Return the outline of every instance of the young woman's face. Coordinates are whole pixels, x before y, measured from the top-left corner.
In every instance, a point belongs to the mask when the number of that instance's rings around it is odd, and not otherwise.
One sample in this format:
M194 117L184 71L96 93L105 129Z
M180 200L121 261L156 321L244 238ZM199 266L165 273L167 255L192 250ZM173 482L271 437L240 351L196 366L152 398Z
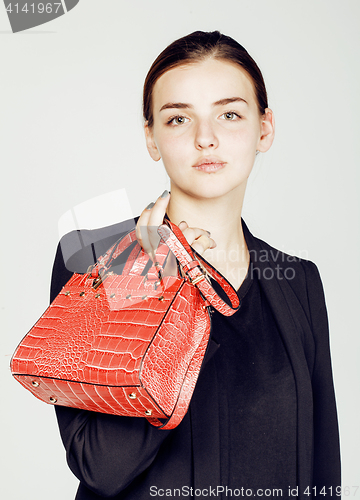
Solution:
M262 117L259 112L252 82L249 76L239 66L227 61L212 59L207 59L201 62L177 67L166 72L155 83L153 91L153 107L154 123L151 129L145 126L148 150L154 160L162 158L167 172L171 180L171 189L201 198L212 198L222 196L236 188L243 189L254 163L256 150L265 151L270 147L269 138L269 124L272 120L272 115L270 110Z

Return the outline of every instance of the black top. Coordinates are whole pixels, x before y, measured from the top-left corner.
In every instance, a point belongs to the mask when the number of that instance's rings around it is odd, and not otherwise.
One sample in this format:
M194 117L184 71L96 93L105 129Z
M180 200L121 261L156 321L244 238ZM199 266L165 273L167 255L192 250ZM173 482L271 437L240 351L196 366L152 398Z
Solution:
M226 317L214 310L212 317L212 339L221 345L214 359L217 367L219 386L219 401L221 418L220 435L220 447L221 483L232 489L251 489L255 492L258 488L264 489L281 489L283 498L287 496L288 487L296 487L296 391L294 378L290 363L274 318L266 298L261 290L257 276L253 271L253 264L250 262L250 269L238 292L242 307L232 316ZM211 387L207 390L211 398Z
M340 485L340 462L338 429L330 360L328 328L323 290L316 266L311 262L288 256L253 237L242 220L245 238L252 260L251 274L240 287L239 294L244 294L240 311L228 320L213 312L213 335L187 415L176 429L165 431L154 428L145 419L121 417L62 407L56 408L59 425L69 465L81 482L77 496L78 500L106 498L142 500L155 497L161 487L165 496L179 496L179 490L185 496L192 484L198 491L205 488L204 497L212 496L209 488L285 488L299 486L299 498L308 500L316 487L330 489ZM95 244L70 254L66 264L72 269L66 270L60 248L55 261L52 284L52 299L75 271L84 272L93 259L94 252L98 256L105 252L125 228L121 223L117 228L106 228L84 235Z

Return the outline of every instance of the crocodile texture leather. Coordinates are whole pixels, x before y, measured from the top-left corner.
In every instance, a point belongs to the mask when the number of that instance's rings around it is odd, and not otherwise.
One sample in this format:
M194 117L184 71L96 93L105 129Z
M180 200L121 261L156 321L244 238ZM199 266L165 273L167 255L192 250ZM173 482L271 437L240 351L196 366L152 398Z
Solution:
M150 259L137 243L132 251L121 275L111 274L111 262L136 240L135 230L129 233L109 249L86 274L74 274L36 324L24 338L16 350L11 361L11 371L15 378L38 398L48 403L125 416L146 417L151 424L163 429L171 429L179 424L187 411L203 360L210 334L209 303L225 315L233 314L239 306L237 294L228 282L213 269L209 270L228 294L232 305L228 306L217 294L204 276L203 270L178 227L169 222L159 227L159 233L163 241L157 250L156 261L145 276L141 275ZM184 276L169 276L159 279L159 270L171 249L182 266L190 265ZM201 279L195 285L191 282Z

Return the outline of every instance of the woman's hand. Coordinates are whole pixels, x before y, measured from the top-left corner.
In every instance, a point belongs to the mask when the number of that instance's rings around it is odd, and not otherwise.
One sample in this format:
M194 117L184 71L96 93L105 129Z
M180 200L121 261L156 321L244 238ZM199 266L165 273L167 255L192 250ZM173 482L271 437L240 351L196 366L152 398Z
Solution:
M157 248L160 242L160 237L157 231L158 227L162 224L170 198L169 191L164 191L164 193L157 199L155 203L150 203L142 213L136 226L136 235L140 245L154 262ZM178 226L183 233L190 246L202 255L208 249L216 247L216 243L210 236L208 231L198 228L189 227L185 221L181 221ZM176 260L172 253L168 259L167 264L164 270L164 275L176 275Z
M194 250L201 255L208 249L216 248L216 243L211 237L210 232L199 228L193 228L189 227L186 221L181 221L178 226L184 235L187 241Z

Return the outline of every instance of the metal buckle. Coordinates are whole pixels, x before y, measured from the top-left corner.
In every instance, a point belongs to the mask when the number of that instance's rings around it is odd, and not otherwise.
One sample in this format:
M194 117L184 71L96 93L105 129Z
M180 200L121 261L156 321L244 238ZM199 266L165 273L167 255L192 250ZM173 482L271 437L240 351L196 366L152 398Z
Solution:
M194 278L192 279L189 275L189 279L191 283L191 284L195 285L206 278L205 274L202 273L201 275L197 276Z

